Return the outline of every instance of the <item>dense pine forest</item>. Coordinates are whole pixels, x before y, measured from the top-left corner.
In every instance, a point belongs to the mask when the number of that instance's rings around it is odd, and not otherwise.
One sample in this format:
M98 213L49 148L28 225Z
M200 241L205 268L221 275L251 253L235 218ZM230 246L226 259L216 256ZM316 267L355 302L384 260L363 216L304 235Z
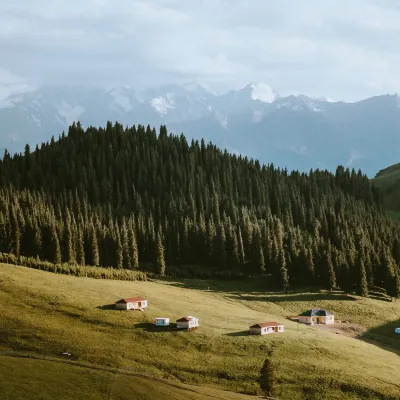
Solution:
M79 123L70 126L68 133L39 146L33 152L27 145L23 154L10 155L6 150L0 165L0 252L14 254L16 258L28 256L58 264L108 266L120 269L151 271L160 276L229 278L263 274L270 276L276 287L283 290L304 285L330 289L339 288L348 293L355 291L365 297L373 287L384 288L391 297L400 297L400 226L385 217L382 193L360 172L338 167L335 174L317 170L306 174L284 170L223 151L213 145L195 141L188 143L184 136L169 135L163 125L158 133L148 126L126 127L108 122L105 129L89 127L85 132Z

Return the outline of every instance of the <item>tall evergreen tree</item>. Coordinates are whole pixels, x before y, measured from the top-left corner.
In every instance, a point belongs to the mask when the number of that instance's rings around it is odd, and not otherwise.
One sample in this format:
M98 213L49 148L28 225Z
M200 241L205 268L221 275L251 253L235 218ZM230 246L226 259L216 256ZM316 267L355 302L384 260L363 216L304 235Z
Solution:
M99 248L98 243L96 230L95 230L94 226L92 226L91 231L91 264L95 266L97 266L100 264L99 253Z
M84 241L83 232L84 231L80 230L78 232L77 251L77 263L80 265L86 265L85 258Z
M157 240L156 262L156 266L158 274L161 276L165 276L166 270L166 268L164 256L164 247L162 241L161 235L158 235Z
M358 287L357 293L364 298L364 297L368 297L368 286L366 273L363 260L360 257L357 264L358 268L358 272L359 276Z
M131 227L129 231L129 245L131 264L133 269L138 269L139 267L139 258L138 249L135 231L134 227Z

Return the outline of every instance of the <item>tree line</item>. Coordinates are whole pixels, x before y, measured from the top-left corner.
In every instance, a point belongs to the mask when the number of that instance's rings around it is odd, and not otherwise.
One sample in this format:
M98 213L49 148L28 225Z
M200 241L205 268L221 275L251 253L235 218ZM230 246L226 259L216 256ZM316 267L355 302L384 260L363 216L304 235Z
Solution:
M56 264L63 263L153 271L161 276L170 275L185 277L232 277L264 274L270 276L277 287L285 290L291 286L313 285L330 289L340 288L347 292L356 291L365 297L374 286L383 288L393 297L400 297L400 232L398 224L385 217L382 190L371 185L367 177L360 172L339 166L334 174L327 171L311 170L308 174L277 168L272 164L262 165L256 160L222 151L212 144L193 140L189 143L183 135L168 134L166 127L162 125L158 133L149 126L124 127L120 124L108 122L105 128L88 127L85 131L79 122L71 125L67 132L31 150L27 144L24 153L11 155L6 150L0 164L0 251L20 256L38 257Z

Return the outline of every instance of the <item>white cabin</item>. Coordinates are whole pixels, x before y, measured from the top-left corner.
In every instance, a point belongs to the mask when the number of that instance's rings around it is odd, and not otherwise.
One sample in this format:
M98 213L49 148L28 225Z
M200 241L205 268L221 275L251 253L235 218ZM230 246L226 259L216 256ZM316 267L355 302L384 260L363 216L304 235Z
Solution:
M299 322L312 325L317 324L334 324L334 314L331 312L327 311L323 309L311 309L299 315Z
M155 325L159 327L168 326L169 326L170 320L169 318L155 318Z
M139 310L143 311L147 307L148 303L148 300L142 297L138 296L136 297L122 299L116 302L116 309L123 310Z
M400 334L400 328L396 328L395 331L395 333Z
M177 330L178 329L186 329L190 331L193 330L198 329L199 325L199 320L196 318L192 316L188 316L177 320L176 323Z
M261 323L250 326L249 333L251 335L263 335L267 334L284 332L284 325L276 322L264 322L266 323Z

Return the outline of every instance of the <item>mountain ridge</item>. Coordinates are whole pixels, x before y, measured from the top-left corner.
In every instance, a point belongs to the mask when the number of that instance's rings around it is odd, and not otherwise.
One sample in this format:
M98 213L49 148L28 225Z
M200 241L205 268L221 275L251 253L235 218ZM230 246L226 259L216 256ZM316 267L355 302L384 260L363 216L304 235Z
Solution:
M119 86L105 89L92 86L45 86L9 97L0 103L0 148L7 148L11 153L22 151L26 143L32 146L68 128L71 123L79 120L83 126L101 126L108 120L117 121L125 125L148 123L153 126L166 125L171 132L178 133L185 132L188 138L203 139L236 152L284 167L304 171L319 168L333 171L337 165L359 168L371 176L385 165L395 163L397 159L395 148L400 142L400 104L398 95L388 95L378 96L352 103L302 95L281 96L268 85L260 82L251 83L240 89L219 94L193 81L180 85L172 84L139 91L130 86ZM385 146L389 139L394 146Z

